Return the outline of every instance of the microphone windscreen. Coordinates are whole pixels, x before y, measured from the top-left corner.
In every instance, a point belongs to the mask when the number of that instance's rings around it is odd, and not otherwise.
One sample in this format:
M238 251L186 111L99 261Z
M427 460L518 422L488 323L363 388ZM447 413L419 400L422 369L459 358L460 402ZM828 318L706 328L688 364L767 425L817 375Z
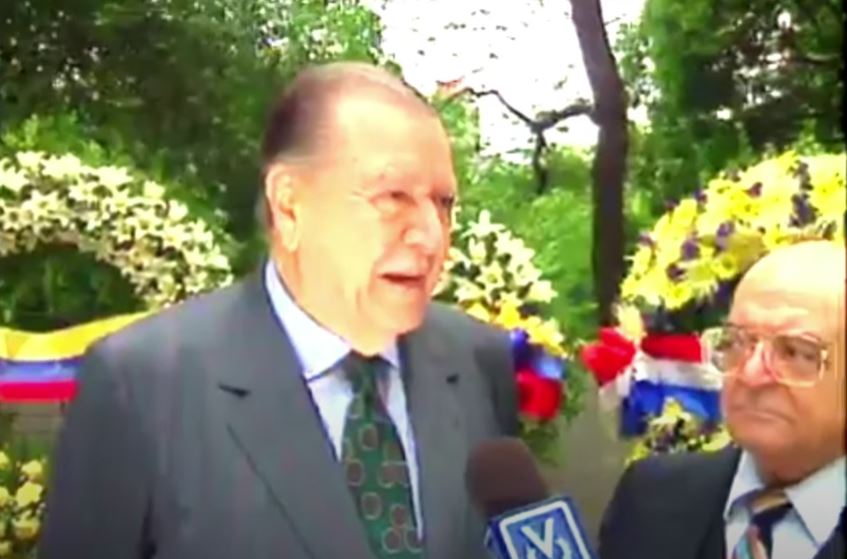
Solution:
M516 438L501 438L483 442L473 451L468 461L465 474L465 482L472 499L480 510L489 518L497 516L510 510L525 506L548 498L549 492L536 466L532 454L524 442Z

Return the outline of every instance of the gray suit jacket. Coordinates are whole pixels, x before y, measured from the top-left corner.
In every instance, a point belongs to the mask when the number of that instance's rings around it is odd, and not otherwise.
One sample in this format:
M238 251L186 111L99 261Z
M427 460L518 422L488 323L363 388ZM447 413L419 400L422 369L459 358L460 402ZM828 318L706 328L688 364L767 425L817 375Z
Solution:
M303 381L293 349L274 316L258 274L238 284L192 300L126 328L94 346L84 358L78 395L70 407L57 445L39 557L45 559L369 559L367 544L341 471ZM468 499L462 475L469 452L483 439L517 433L517 411L507 335L436 303L430 307L423 326L400 341L409 409L418 451L426 554L429 559L468 559L482 556L483 522Z
M603 518L599 540L599 559L725 559L725 525L723 521L723 510L727 500L740 455L737 448L731 446L718 452L681 454L656 456L637 462L624 473ZM843 559L845 555L845 517L843 511L839 524L827 542L819 551L814 559Z

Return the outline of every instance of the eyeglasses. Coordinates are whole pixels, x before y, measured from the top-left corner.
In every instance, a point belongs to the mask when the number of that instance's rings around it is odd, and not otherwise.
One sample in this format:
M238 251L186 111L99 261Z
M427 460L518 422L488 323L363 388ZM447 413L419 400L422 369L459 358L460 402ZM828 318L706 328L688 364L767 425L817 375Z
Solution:
M726 376L737 375L746 361L750 359L758 345L762 343L763 361L778 382L791 386L810 387L814 385L822 378L828 359L828 350L818 341L807 336L787 334L778 334L766 336L756 334L746 329L730 325L722 327L708 329L702 333L702 342L709 362Z

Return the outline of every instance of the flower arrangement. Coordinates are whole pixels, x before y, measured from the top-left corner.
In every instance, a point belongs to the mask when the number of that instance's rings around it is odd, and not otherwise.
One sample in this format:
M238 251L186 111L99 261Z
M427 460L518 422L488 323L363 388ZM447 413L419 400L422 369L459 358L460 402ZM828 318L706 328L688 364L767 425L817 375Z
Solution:
M206 222L192 218L186 205L179 201L164 199L165 188L157 183L137 177L124 167L91 167L72 154L54 155L33 151L26 151L0 159L0 256L34 249L37 244L70 244L117 268L150 308L159 308L212 287L226 284L232 280L230 263L216 233Z
M669 397L664 403L662 412L648 421L649 426L645 434L639 438L625 461L626 465L654 454L664 454L686 452L706 452L719 450L730 444L731 440L728 433L723 425L706 421L685 409L679 402Z
M658 220L652 231L642 237L640 245L631 258L631 267L621 286L621 297L623 302L637 305L642 311L677 311L692 303L724 304L734 281L761 256L777 247L805 237L844 238L845 212L845 171L847 160L844 153L803 156L788 152L741 171L728 173L714 179L693 197L685 199Z
M44 485L46 462L42 459L20 461L6 448L0 447L0 558L13 558L20 559L33 557L44 509L45 496Z
M524 438L542 457L550 452L548 446L558 435L556 419L562 414L567 418L573 415L578 404L575 398L566 398L569 354L564 337L556 321L542 316L543 305L553 300L556 294L549 281L542 278L541 272L533 263L534 252L506 229L504 225L492 221L489 211L481 211L477 217L455 230L455 237L440 285L437 289L437 298L450 302L480 320L501 327L511 333L513 354Z
M751 265L774 248L808 238L844 239L847 192L845 185L846 154L801 155L792 151L765 160L747 169L722 174L661 217L651 231L643 235L630 261L630 270L622 284L617 328L601 331L598 340L584 347L581 357L597 379L603 399L619 409L622 435L638 438L631 460L652 453L720 448L726 441L716 400L720 387L720 375L705 364L699 349L699 331L720 321L727 312L734 285ZM637 389L647 381L655 384L650 393Z

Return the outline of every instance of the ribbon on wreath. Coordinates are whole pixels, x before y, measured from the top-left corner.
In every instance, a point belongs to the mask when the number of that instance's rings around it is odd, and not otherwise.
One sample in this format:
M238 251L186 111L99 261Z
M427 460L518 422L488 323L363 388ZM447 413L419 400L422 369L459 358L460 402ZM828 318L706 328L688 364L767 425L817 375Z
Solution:
M550 354L541 347L531 343L528 333L523 330L511 331L512 353L517 385L519 411L523 415L539 421L549 421L556 417L564 397L564 388L563 384L566 372L565 360Z
M719 400L720 376L706 361L699 337L685 334L648 334L637 344L613 328L602 328L598 335L598 340L583 347L581 354L582 361L593 374L600 388L600 397L607 407L619 406L620 431L623 436L635 436L645 433L649 419L660 415L667 399L673 398L685 409L707 422L716 423L721 417Z
M76 393L78 371L84 354L90 345L104 337L149 314L145 312L117 316L47 333L30 332L0 327L0 402L43 403L65 402L72 399Z

